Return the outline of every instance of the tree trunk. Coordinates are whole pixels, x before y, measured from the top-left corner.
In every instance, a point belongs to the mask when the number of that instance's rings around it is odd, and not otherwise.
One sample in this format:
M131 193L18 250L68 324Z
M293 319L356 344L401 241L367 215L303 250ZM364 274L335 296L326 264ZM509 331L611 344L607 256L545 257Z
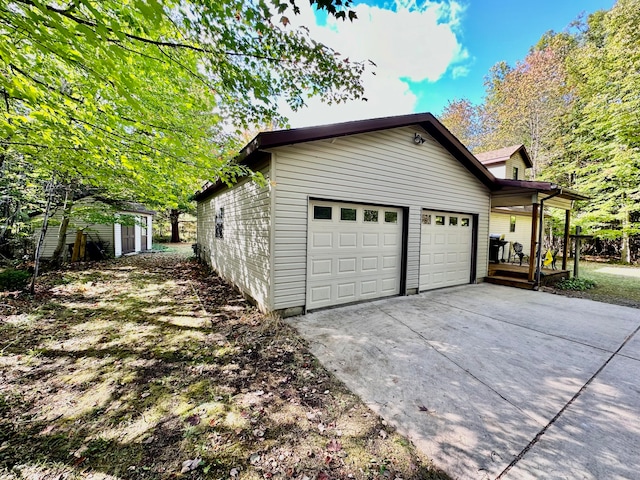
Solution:
M51 210L51 205L55 188L55 180L53 179L47 184L47 200L42 227L36 247L34 258L34 272L30 286L30 293L35 294L35 284L39 271L40 258L42 251L42 247L46 233Z
M180 213L177 209L172 209L170 213L171 231L171 243L180 243L179 224L179 217Z
M629 230L630 222L630 216L628 210L627 210L623 219L622 224L622 231L621 254L621 261L627 263L631 263L631 250Z
M61 257L65 244L67 233L73 202L71 195L71 187L68 185L66 189L64 205L62 215L62 221L59 228L57 245L52 256L52 262L55 264L61 264Z

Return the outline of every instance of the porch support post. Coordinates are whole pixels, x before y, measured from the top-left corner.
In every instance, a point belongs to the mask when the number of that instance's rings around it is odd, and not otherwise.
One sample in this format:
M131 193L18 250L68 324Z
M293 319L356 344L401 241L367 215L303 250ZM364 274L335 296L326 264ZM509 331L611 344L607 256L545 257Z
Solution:
M570 220L571 215L569 210L565 210L565 221L563 251L562 270L567 270L567 262L569 247Z
M537 234L537 230L538 216L539 206L537 203L533 203L532 208L531 240L530 247L529 264L528 281L534 281L536 258Z

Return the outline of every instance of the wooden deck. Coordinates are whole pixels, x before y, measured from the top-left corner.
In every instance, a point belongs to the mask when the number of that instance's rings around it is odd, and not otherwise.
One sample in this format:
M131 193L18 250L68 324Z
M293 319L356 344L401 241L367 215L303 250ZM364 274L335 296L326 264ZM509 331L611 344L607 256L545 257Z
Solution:
M534 289L534 282L528 280L529 265L522 265L507 263L489 263L488 276L485 280L489 283L491 283L525 289ZM570 271L566 270L555 270L543 268L540 281L541 285L552 284L565 278L569 278Z

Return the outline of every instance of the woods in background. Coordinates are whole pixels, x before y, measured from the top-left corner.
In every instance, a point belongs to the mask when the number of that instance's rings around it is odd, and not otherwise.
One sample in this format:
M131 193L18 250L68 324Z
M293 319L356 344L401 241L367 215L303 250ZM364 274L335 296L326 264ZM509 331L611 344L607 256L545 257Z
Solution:
M515 144L525 144L534 163L530 178L554 182L587 193L592 200L577 205L577 215L574 222L596 236L603 253L618 255L623 262L637 261L639 257L640 219L640 0L618 0L611 10L595 12L584 21L576 21L567 32L545 34L524 59L511 66L501 61L490 70L485 82L486 96L483 105L474 105L464 98L451 101L440 116L441 121L475 153Z

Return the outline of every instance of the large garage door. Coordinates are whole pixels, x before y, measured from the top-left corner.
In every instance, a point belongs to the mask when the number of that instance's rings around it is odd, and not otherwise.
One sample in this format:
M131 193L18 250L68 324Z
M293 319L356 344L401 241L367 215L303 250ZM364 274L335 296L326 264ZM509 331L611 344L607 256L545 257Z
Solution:
M471 253L473 216L466 214L457 214L424 210L422 213L420 267L420 290L425 290L470 283L470 278L472 258Z
M311 201L309 207L307 277L307 309L311 309L400 294L402 246L402 210L397 208L371 206L356 204L319 201Z

